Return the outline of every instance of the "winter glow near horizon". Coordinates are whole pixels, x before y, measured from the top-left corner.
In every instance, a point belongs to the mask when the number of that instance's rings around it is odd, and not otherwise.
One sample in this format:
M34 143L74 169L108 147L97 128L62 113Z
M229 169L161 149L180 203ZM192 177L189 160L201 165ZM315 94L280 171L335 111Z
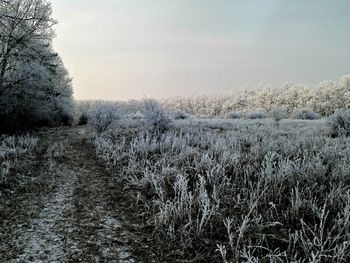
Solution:
M350 4L349 0L335 1L300 1L262 0L245 1L223 0L104 0L98 1L84 0L52 0L54 17L59 23L55 27L57 35L54 41L55 49L62 57L74 80L75 99L95 99L124 100L146 96L158 98L231 91L239 87L249 87L262 82L267 84L280 85L287 82L314 84L326 79L336 79L350 71L350 57L349 40L350 18L348 14Z

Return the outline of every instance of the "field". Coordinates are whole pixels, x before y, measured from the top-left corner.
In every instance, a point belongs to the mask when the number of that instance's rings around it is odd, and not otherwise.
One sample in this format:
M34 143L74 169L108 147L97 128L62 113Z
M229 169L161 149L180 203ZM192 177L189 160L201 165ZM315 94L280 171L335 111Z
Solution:
M346 138L332 138L326 120L309 121L285 120L278 123L270 119L260 120L228 120L217 118L199 119L194 117L173 122L166 131L147 129L147 122L122 120L111 130L95 136L93 141L98 156L104 160L107 166L127 187L142 211L146 214L147 224L154 229L153 235L159 245L153 248L167 251L176 259L210 262L327 262L331 259L335 262L346 262L349 258L349 215L350 203L349 180L350 140Z
M313 4L300 1L215 1L102 1L0 0L0 263L45 262L180 263L268 263L307 263L350 262L350 74L343 75L349 68L349 50L346 39L350 22L345 1Z
M24 260L111 260L119 257L119 262L328 262L348 262L350 249L350 190L349 186L350 140L335 123L336 118L314 120L232 119L213 117L201 118L184 114L168 114L156 101L145 102L144 114L124 114L114 106L99 104L87 111L88 126L42 129L25 136L3 137L1 145L2 170L1 223L1 256L11 262L20 262Z

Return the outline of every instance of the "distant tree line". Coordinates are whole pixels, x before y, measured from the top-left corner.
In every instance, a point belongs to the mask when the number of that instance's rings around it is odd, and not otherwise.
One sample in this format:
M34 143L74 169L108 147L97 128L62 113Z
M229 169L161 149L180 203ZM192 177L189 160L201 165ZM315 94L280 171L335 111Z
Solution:
M325 81L314 87L308 87L304 85L287 84L282 87L261 86L253 90L238 91L227 94L221 94L193 97L186 98L180 97L167 99L164 103L168 109L174 110L178 110L192 114L201 115L222 116L232 112L251 112L262 111L268 112L277 107L284 108L290 114L299 109L309 109L323 116L329 116L337 109L350 107L350 75L346 75L338 80L332 81Z
M56 22L52 17L51 4L45 0L0 0L0 131L14 131L35 126L68 124L72 120L74 104L72 96L72 81L60 57L52 48L52 40L55 34L53 28Z

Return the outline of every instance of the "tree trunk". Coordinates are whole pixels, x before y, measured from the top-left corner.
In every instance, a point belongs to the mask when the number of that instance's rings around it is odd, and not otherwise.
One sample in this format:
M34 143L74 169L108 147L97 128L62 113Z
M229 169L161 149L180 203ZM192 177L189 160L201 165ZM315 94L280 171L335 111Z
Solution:
M6 49L5 53L4 51L4 56L1 62L0 67L0 97L1 97L5 89L4 84L4 78L6 70L6 69L8 62L8 58L10 50L7 46Z

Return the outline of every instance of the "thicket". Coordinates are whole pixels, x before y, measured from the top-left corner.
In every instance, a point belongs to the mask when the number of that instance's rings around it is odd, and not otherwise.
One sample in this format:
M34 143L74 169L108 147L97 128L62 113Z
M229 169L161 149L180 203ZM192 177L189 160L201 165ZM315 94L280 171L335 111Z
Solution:
M35 126L68 124L72 123L74 103L72 97L72 81L59 56L52 48L52 40L54 36L53 26L57 23L52 17L51 4L45 0L0 0L0 131L14 131Z

